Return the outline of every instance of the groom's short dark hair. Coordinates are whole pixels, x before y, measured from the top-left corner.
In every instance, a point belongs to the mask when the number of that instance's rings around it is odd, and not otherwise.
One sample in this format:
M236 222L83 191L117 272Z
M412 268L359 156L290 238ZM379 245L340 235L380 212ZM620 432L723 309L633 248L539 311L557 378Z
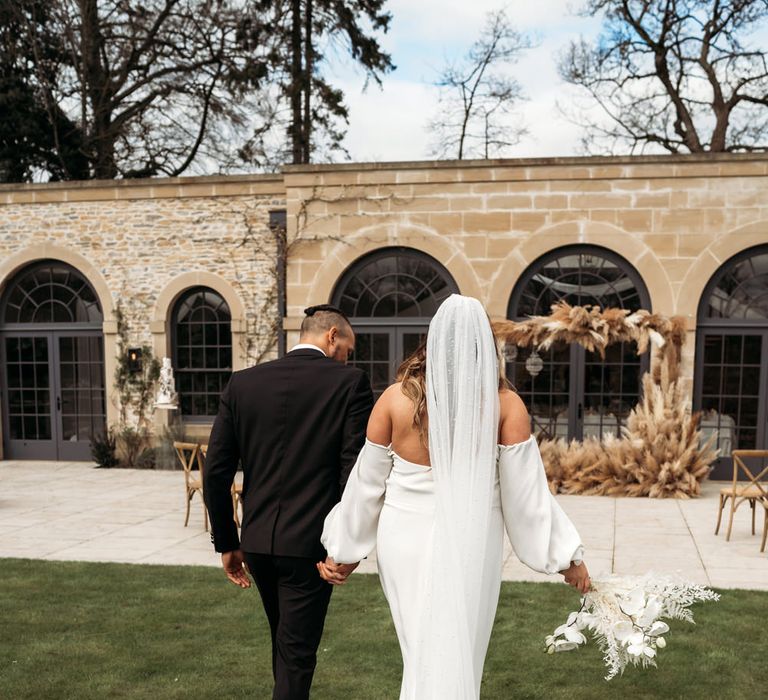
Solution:
M335 325L342 333L346 334L352 331L351 323L345 313L335 306L330 304L320 304L304 309L305 317L302 322L300 330L301 334L315 334L330 330Z

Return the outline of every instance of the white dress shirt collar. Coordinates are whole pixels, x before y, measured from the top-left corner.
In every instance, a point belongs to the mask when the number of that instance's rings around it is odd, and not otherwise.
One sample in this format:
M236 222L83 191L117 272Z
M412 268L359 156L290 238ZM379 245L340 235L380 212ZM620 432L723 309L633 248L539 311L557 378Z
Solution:
M313 344L307 343L300 343L295 345L291 348L290 352L301 349L311 349L316 350L320 352L327 357L326 353L319 347Z

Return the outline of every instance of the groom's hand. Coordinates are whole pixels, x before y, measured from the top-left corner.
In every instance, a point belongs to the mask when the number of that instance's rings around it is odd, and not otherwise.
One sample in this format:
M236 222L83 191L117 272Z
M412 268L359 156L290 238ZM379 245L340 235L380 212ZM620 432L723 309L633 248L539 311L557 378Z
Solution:
M330 555L324 562L318 562L316 566L322 578L329 583L333 585L343 585L348 577L357 567L360 563L348 564L337 564Z
M233 583L242 588L249 588L251 583L246 572L247 569L244 563L244 559L242 551L238 549L228 552L222 553L221 557L223 567L228 579Z

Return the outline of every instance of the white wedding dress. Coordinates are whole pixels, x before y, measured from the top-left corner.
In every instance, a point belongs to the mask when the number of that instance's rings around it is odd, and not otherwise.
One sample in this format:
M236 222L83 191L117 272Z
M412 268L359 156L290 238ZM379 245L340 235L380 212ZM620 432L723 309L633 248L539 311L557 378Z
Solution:
M352 471L341 500L326 518L322 541L330 556L340 563L358 562L376 549L380 580L390 607L403 658L402 700L468 700L479 697L483 667L500 591L504 528L519 559L535 570L552 574L583 557L583 548L576 529L550 493L535 437L511 446L498 446L498 380L495 349L488 319L477 300L453 295L442 305L429 328L427 360L430 467L403 460L390 448L367 440Z

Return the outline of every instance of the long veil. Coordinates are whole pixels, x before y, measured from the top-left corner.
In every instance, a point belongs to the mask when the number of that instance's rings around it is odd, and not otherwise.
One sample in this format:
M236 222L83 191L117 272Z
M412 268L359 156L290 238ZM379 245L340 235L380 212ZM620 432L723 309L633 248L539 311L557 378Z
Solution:
M429 449L436 490L436 499L431 576L424 593L419 658L418 699L463 700L477 696L480 680L476 675L473 653L476 643L480 608L488 602L481 600L482 580L486 570L496 469L496 453L499 413L497 351L488 316L477 299L453 294L441 305L430 324L427 343L426 379Z

